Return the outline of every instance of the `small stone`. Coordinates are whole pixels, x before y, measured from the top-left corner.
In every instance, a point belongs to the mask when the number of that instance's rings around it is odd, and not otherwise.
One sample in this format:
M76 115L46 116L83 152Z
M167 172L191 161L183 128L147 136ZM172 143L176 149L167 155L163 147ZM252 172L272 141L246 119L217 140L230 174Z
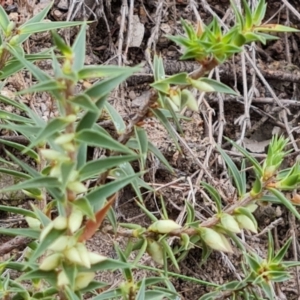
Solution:
M53 17L56 21L61 20L62 20L63 14L60 10L56 9L52 11L52 15Z
M136 99L136 95L134 91L132 89L129 93L129 95L128 95L131 100L135 100Z
M68 0L60 0L57 5L57 8L64 11L67 11L69 7Z

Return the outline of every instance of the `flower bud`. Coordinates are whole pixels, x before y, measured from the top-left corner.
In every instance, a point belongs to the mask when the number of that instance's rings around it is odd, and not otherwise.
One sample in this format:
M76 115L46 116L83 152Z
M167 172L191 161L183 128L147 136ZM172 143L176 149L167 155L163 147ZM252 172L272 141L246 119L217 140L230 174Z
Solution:
M201 228L201 237L206 244L210 247L215 250L226 252L232 252L232 251L231 247L228 247L228 244L224 243L224 241L221 234L210 228Z
M65 272L62 270L58 275L57 280L57 284L59 287L69 285L69 283L70 283L68 278Z
M61 159L64 155L60 152L55 150L49 149L41 149L40 152L42 156L46 159L51 160L56 160L61 161Z
M25 219L28 225L31 229L40 229L41 222L38 219L27 216L26 215Z
M16 23L12 21L10 21L6 28L5 34L6 36L10 36L13 30L16 26Z
M221 223L225 229L231 232L236 233L240 233L240 228L237 222L234 217L228 214L223 214L221 217Z
M53 220L54 226L54 228L58 230L62 230L66 229L68 224L67 219L67 218L63 216L59 216L54 219L56 220Z
M198 111L199 110L197 101L196 100L194 96L191 91L190 91L186 89L182 91L181 95L182 99L181 97L182 106L185 105L190 109L194 111Z
M76 181L68 183L67 187L72 191L77 194L86 192L87 190L87 189L85 185L79 181Z
M83 214L81 210L74 208L70 215L68 219L68 227L72 233L73 233L79 229L82 223L83 219Z
M69 115L63 118L63 122L64 121L67 123L74 123L76 121L77 117L78 116L71 114L73 115Z
M76 148L74 144L70 142L71 143L66 143L62 145L62 148L66 151L72 152L76 150Z
M92 265L98 263L99 263L106 260L108 258L97 253L92 252L88 252L88 256L90 261L90 265L91 263Z
M42 262L38 268L44 271L49 271L55 269L60 264L61 256L62 258L61 254L57 253L55 253L46 257Z
M249 230L255 233L257 233L257 229L255 225L251 219L247 216L242 214L239 214L235 216L235 217L241 228Z
M87 287L94 278L95 277L95 273L91 272L82 272L78 274L75 280L75 290L80 290Z
M56 143L58 145L62 145L66 143L68 143L74 140L75 134L73 133L69 133L67 134L63 134L59 136L59 137L55 139L54 143Z
M18 45L18 40L19 42L20 36L18 35L13 36L9 41L9 43L11 46L15 46Z
M64 251L65 258L71 262L75 264L83 265L83 263L81 259L80 255L77 249L78 248L73 247L71 248L69 248Z
M81 261L83 266L87 268L90 268L91 266L90 258L89 257L89 253L86 247L83 243L77 243L76 245L76 249L77 249L80 256Z
M169 92L169 96L172 101L177 107L181 107L181 93L180 89L170 89Z
M203 82L200 80L188 79L188 80L192 86L196 88L201 91L206 92L214 92L215 90L212 86L205 82Z
M155 262L161 265L163 265L164 262L163 257L163 250L160 244L156 241L149 239L148 240L147 248L146 250L147 252L152 258Z
M148 231L150 231L165 234L172 232L174 230L176 230L182 228L181 226L172 220L159 220L152 224L148 229Z
M47 248L50 250L60 252L64 251L67 247L69 243L69 239L71 239L67 236L63 236L65 235L59 237Z
M229 241L228 240L223 234L220 234L220 238L221 237L223 242L225 245L227 249L227 252L232 253L233 253L233 251Z

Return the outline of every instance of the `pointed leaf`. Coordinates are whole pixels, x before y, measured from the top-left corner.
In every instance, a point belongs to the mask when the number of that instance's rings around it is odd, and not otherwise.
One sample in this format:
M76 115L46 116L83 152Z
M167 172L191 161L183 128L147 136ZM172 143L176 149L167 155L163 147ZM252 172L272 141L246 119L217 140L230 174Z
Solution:
M211 185L206 183L206 182L201 181L201 183L204 187L209 193L213 200L216 204L217 208L217 212L220 213L222 212L222 204L220 195L216 189L212 186Z
M139 157L136 155L126 155L122 156L115 156L103 158L101 158L97 160L90 161L83 166L79 171L79 177L81 181L92 177L96 175L98 175L104 172L125 162L129 162L130 161L135 160Z
M19 236L28 237L34 239L38 239L40 234L40 232L39 231L28 228L6 228L0 227L0 234L4 235L15 236Z
M283 193L274 188L268 188L269 191L275 196L276 196L279 201L288 209L289 209L292 214L300 220L300 215L294 205L285 197Z
M100 208L103 204L105 199L118 191L130 183L135 178L142 174L141 173L137 173L135 174L126 178L123 178L106 184L102 186L95 188L93 191L86 195L87 200L89 201L91 205L96 205Z
M92 101L90 97L85 94L79 94L70 99L70 101L71 104L75 104L84 109L91 112L95 112L99 110L95 103Z
M4 9L0 4L0 26L3 32L6 32L7 27L10 22L9 18Z
M9 187L3 188L5 189L0 190L2 192L15 191L23 189L38 188L45 188L54 187L58 187L62 184L56 179L58 178L50 177L43 177L39 178L33 178L14 185Z
M131 154L135 153L132 151L127 147L118 142L113 138L100 132L90 129L85 129L76 134L76 139L77 141L87 143L85 144L90 145L115 151L120 152Z
M72 48L75 58L72 66L73 70L73 71L77 72L83 68L84 66L85 57L86 45L86 30L87 24L85 23L83 23L77 36L72 46Z
M123 120L123 119L113 106L107 102L106 102L104 106L105 110L107 111L110 116L111 119L118 134L123 134L126 130L126 126Z
M239 171L234 163L224 150L218 146L217 145L218 150L225 161L227 166L230 171L231 175L233 176L234 182L238 191L239 198L240 197L244 196L243 195L244 186L243 188L244 183L243 183L241 175Z

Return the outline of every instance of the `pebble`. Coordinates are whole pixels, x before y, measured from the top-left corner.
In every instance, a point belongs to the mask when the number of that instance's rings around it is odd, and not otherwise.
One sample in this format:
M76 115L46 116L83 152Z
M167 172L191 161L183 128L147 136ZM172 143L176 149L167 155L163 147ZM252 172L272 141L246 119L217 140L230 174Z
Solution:
M136 95L134 91L132 90L131 90L128 95L131 100L135 100L136 99Z

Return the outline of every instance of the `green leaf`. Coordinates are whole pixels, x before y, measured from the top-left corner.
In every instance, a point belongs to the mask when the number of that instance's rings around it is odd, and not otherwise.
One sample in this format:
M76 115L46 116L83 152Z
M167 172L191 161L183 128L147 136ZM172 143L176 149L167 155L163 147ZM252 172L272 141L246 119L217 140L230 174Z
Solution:
M130 263L126 263L119 260L116 260L108 258L107 259L99 263L95 264L92 265L89 269L84 267L80 267L78 268L78 272L93 272L105 270L105 271L109 270L122 269L127 268L131 268L132 266L132 264Z
M213 200L216 204L217 208L217 212L220 213L222 212L222 204L220 195L216 189L212 186L211 185L206 183L206 182L201 181L201 183L209 193L213 199Z
M3 110L0 110L0 119L16 122L27 123L33 123L33 121L31 119L17 115L18 114L8 112Z
M75 138L77 141L86 143L87 145L96 146L102 148L108 149L114 151L130 154L134 155L134 152L132 151L127 147L118 142L113 138L107 135L97 131L90 129L86 129L82 130L78 133L77 134Z
M246 150L242 147L240 146L232 140L226 137L224 138L228 141L251 162L259 176L262 176L263 174L263 169L258 161Z
M180 270L179 266L172 250L170 246L166 240L167 239L162 238L161 243L163 249L165 253L166 253L177 270L178 271Z
M147 156L148 150L148 140L146 131L143 128L136 126L134 128L136 138L139 146L139 150L141 157L140 161L141 165L141 170L145 170Z
M118 299L122 298L123 294L121 289L119 288L111 290L109 290L104 292L93 298L93 300L105 300Z
M11 99L0 94L0 102L4 103L5 104L12 105L12 106L17 108L21 110L22 111L28 112L26 111L28 111L28 107L21 102L21 103L18 102ZM1 76L0 79L1 81Z
M29 149L35 146L41 142L47 141L47 139L53 135L58 133L65 128L68 124L69 123L65 120L60 118L56 118L54 119L53 119L39 132L37 136L31 143L28 147L28 149Z
M65 86L58 82L52 79L46 81L44 81L34 85L31 87L27 89L21 91L16 94L19 95L23 95L29 93L33 93L47 91L56 91L54 90L60 91L64 89L65 87Z
M271 282L262 280L262 282L260 282L260 285L262 289L269 299L274 299L275 297L275 293L272 286Z
M112 172L115 177L119 179L120 178L125 178L129 176L133 176L135 173L135 172L132 167L128 162L125 162L119 166L121 167L112 171ZM132 180L131 184L138 198L142 203L143 199L140 189L138 178L136 178Z
M139 288L138 294L137 294L135 299L138 300L145 300L145 294L146 290L145 285L145 279L144 277Z
M279 251L272 260L273 264L274 263L280 264L284 257L291 243L292 239L292 238L293 237L289 238L282 248Z
M52 177L40 177L38 178L33 178L11 186L9 187L3 188L5 189L0 190L2 192L14 191L23 189L38 188L45 188L58 187L62 184L57 180L59 179Z
M247 2L245 1L247 0L243 0L244 11L245 17L245 27L242 29L247 30L251 30L252 28L253 23L252 18L252 14L249 6Z
M232 89L226 85L216 80L208 78L201 78L197 80L190 80L194 87L195 87L201 91L208 92L217 92L221 93L230 94L237 96L238 96L238 93L237 93Z
M32 211L18 207L2 205L0 205L0 211L5 211L10 212L15 214L19 214L24 216L33 217L31 218L36 218L36 215Z
M17 60L33 74L35 78L42 82L47 80L51 80L51 77L45 72L36 66L31 62L27 60L14 49L11 47L9 47L8 50L15 56Z
M29 24L41 22L47 15L50 9L53 5L53 2L51 2L41 11L37 14L35 15L30 19L26 21L23 25L27 25ZM31 34L29 33L27 34L22 34L18 40L18 43L23 43Z
M133 264L136 265L142 257L146 251L147 247L148 244L147 239L143 239L143 241L142 245L139 250L136 256L135 257Z
M4 9L0 4L0 26L3 32L5 32L7 28L7 27L10 22L9 18Z
M131 183L134 178L138 177L142 173L137 173L135 174L126 178L119 179L96 188L88 194L87 193L86 198L90 203L92 205L97 205L98 209L102 207L106 198L112 195L130 183Z
M246 253L244 253L244 255L246 258L247 262L249 265L252 271L256 273L257 275L261 267L260 262L258 262L255 258L250 255L249 255Z
M254 25L259 26L261 23L264 17L266 12L267 4L266 5L265 0L260 0L256 7L252 17L253 23Z
M299 32L300 30L299 30L295 28L290 27L278 24L263 24L263 25L255 27L255 31L275 32Z
M158 91L164 94L168 94L169 92L170 86L167 84L163 82L155 82L149 85Z
M77 105L82 108L87 110L88 111L93 112L98 111L98 107L96 105L91 99L88 95L84 94L79 94L70 99L70 103L73 104Z
M114 248L117 254L120 261L126 263L127 263L127 260L125 255L116 242L114 244ZM133 275L130 267L128 268L123 268L122 271L123 275L128 282L132 282L133 280Z
M109 77L113 78L120 75L125 74L129 72L131 73L132 69L131 67L123 67L112 65L99 65L101 66L95 65L92 65L88 66L84 66L78 73L79 80L80 79L86 79L104 77Z
M111 119L118 134L123 134L126 130L126 126L123 120L123 119L113 106L107 102L106 102L104 106L105 109L110 116Z
M63 161L60 168L61 172L61 187L62 189L66 189L67 184L70 182L70 177L75 169L75 162L73 161Z
M85 23L83 23L77 36L72 46L72 48L74 55L75 58L72 66L73 70L73 71L77 72L83 68L84 66L85 57L86 47L86 30L87 24Z
M45 278L48 282L54 286L56 286L57 280L57 273L54 271L44 271L37 269L33 269L35 270L29 271L20 276L19 280L31 280Z
M180 85L184 85L188 84L187 78L188 74L186 73L179 73L161 80L155 81L154 85L155 84L163 83L165 84Z
M6 228L0 227L0 234L12 236L19 236L28 237L34 239L38 239L40 234L40 232L39 231L28 228Z
M127 69L123 68L120 67L119 72L116 72L113 77L103 80L98 83L95 84L84 92L90 97L96 101L104 96L109 94L110 92L134 73L140 70L140 68L138 67L126 68Z
M126 155L122 156L116 156L101 158L97 160L94 160L90 161L83 166L79 171L79 175L80 181L88 179L96 175L98 175L104 172L125 162L129 162L130 161L135 160L139 157L136 155Z
M27 147L21 144L20 144L6 140L2 139L0 139L2 145L3 144L9 146L16 149L32 158L36 161L40 160L39 159L39 155L34 151L30 149L26 151Z
M69 47L59 35L53 29L51 32L54 44L55 44L57 48L64 56L68 57L72 56L73 52L71 48L72 47ZM76 59L75 60L76 62Z
M19 178L23 178L28 179L32 177L24 173L11 169L0 168L0 173L7 174L8 174L15 177Z
M43 255L48 248L58 237L62 236L62 235L64 231L53 229L52 229L38 245L38 246L35 250L31 255L29 259L29 262L33 262L37 259L42 255Z
M162 57L158 55L154 55L153 66L153 72L155 81L157 81L161 80L165 78L165 73L163 63Z
M219 146L217 145L218 150L225 161L228 168L229 168L230 172L233 177L234 182L238 191L239 198L240 197L242 197L244 188L243 186L244 184L241 175L239 171L234 163L224 150Z
M41 21L43 22L31 23L26 23L19 27L19 29L20 35L27 34L32 34L40 32L48 31L56 29L60 29L75 26L81 25L84 23L81 21L76 21L70 22L72 21L64 22L66 21L56 22Z
M151 109L151 110L156 117L166 129L168 133L169 133L177 148L178 149L180 149L180 147L178 143L178 139L175 133L174 134L174 130L171 126L171 125L168 120L162 112L158 109Z
M281 192L274 188L266 188L275 196L276 196L279 201L288 209L289 209L292 214L300 220L300 215L295 207Z
M77 127L76 128L76 132L78 132L84 129L88 129L92 128L95 123L98 119L104 105L107 99L107 95L105 95L97 100L95 103L96 107L97 105L97 110L94 112L90 112L90 111L85 114L78 123Z

